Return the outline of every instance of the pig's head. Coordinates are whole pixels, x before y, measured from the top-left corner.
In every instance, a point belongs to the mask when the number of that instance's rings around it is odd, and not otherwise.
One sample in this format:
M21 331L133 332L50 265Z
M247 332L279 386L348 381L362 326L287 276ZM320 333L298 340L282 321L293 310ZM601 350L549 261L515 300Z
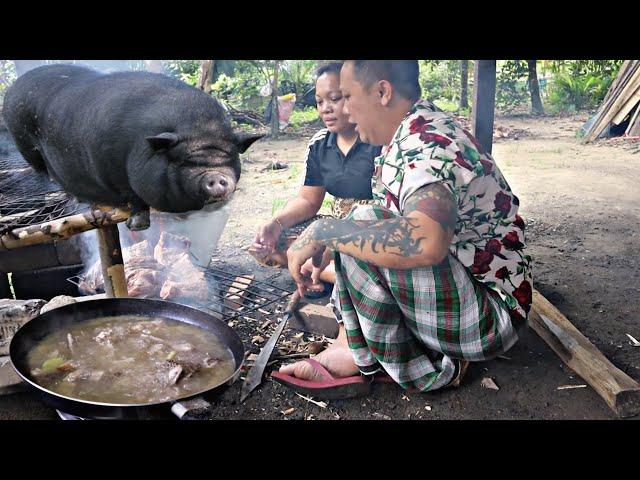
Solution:
M130 175L130 184L135 193L148 205L158 210L170 212L183 212L191 210L199 210L208 205L223 204L230 199L235 190L240 177L241 169L239 154L244 153L252 143L263 136L240 133L219 126L214 130L205 128L181 133L179 129L163 132L146 137L147 151L143 165L134 166L135 175Z

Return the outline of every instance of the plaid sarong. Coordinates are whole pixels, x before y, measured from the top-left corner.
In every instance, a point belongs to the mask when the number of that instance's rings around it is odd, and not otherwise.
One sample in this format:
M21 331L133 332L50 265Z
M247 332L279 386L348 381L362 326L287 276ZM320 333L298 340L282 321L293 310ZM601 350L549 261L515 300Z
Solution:
M399 270L377 267L347 255L335 253L336 283L332 297L338 319L344 323L350 348L362 373L368 375L383 369L402 387L425 391L434 390L446 386L454 377L456 360L478 361L491 359L512 347L518 338L504 301L494 292L475 280L464 266L450 254L441 264L425 268ZM354 208L348 218L355 220L370 220L391 218L397 214L380 205L367 205Z

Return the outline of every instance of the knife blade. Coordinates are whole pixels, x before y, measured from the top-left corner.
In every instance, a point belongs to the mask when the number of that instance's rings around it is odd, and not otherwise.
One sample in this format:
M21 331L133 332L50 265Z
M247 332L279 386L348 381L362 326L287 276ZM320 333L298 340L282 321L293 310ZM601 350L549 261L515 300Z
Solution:
M248 397L250 393L262 383L262 378L264 371L274 349L275 345L286 325L300 299L300 294L296 288L286 308L283 316L280 322L271 336L264 346L256 359L254 364L248 372L241 389L241 396L240 401L242 402Z

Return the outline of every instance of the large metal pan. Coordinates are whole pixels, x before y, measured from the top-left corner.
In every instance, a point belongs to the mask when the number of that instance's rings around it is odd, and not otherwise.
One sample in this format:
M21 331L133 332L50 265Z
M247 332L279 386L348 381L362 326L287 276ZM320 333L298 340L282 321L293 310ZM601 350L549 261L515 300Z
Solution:
M19 329L10 342L10 360L15 370L26 382L32 386L46 404L63 412L85 418L98 419L126 419L155 418L159 415L170 414L171 405L178 401L204 394L216 394L238 378L244 358L244 346L237 333L221 320L204 311L177 303L158 300L127 298L109 298L75 303L51 310L34 318ZM171 402L139 404L118 404L89 401L65 396L49 390L39 385L31 376L27 361L28 354L32 348L48 335L60 329L100 317L119 315L138 315L142 317L160 317L189 324L213 333L230 350L235 362L235 367L232 375L203 391L196 392Z

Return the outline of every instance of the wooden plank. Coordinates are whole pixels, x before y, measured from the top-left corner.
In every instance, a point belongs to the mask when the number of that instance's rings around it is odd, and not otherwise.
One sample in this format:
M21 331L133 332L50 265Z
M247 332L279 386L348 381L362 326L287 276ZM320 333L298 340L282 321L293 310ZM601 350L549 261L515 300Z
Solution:
M616 116L620 109L625 103L629 97L640 85L640 70L636 70L635 74L623 88L607 109L603 110L603 114L597 122L594 122L593 128L584 137L583 142L587 142L597 138L600 133L610 124L612 119Z
M635 111L634 115L631 119L627 129L625 133L628 136L640 136L640 104L638 104Z
M561 358L564 363L588 383L605 401L614 412L621 417L630 417L640 414L640 384L613 365L595 346L570 323L568 319L541 294L534 289L532 310L529 317L529 324L533 329L554 351Z
M618 125L623 122L628 115L640 101L640 86L636 90L624 104L621 108L617 115L613 118L612 123Z
M127 285L118 228L117 225L108 225L101 228L97 229L97 234L100 257L106 295L110 298L117 297L128 297Z
M590 140L595 128L600 122L603 116L609 109L621 91L632 77L640 66L640 61L625 61L616 78L610 87L595 116L592 125L585 133L585 135L582 141L584 143Z
M225 296L224 302L227 307L235 310L239 308L243 305L246 290L253 280L255 276L253 275L246 275L248 276L236 277Z
M474 79L473 100L471 124L472 124L472 133L487 152L491 153L492 149L495 106L496 76L496 60L476 60L474 67Z

